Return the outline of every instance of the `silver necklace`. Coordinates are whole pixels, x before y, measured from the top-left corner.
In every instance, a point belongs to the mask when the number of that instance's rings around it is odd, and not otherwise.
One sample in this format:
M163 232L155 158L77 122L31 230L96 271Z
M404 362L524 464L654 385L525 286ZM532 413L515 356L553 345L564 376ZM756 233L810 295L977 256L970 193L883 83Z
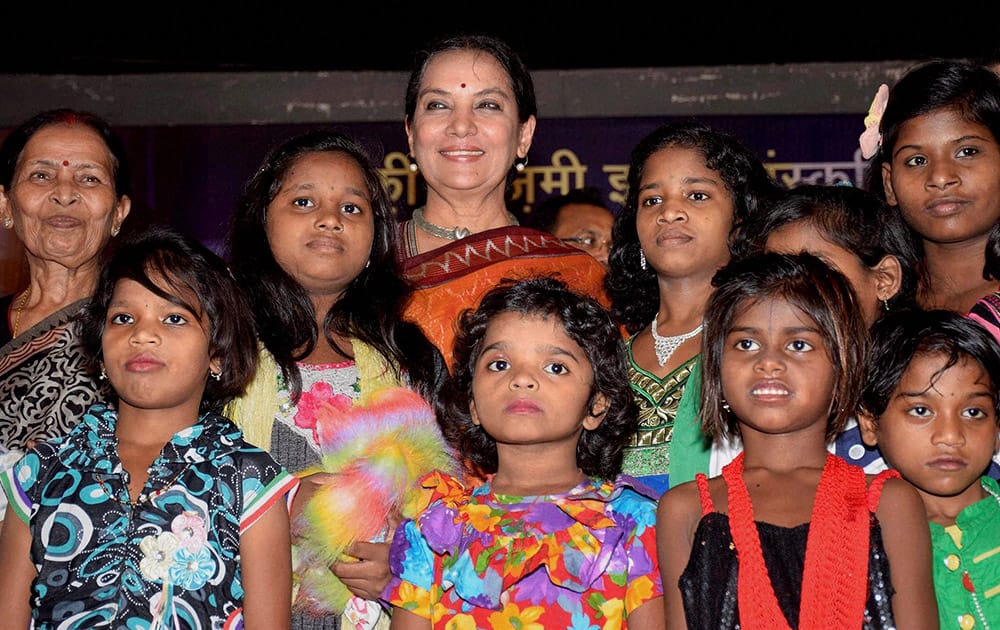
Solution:
M412 220L415 225L429 234L438 238L451 241L460 240L468 237L471 233L468 228L457 226L450 229L427 221L424 217L423 208L417 208L412 215ZM507 211L508 225L518 225L518 221L515 216Z
M696 328L686 333L675 336L660 336L657 332L658 325L656 315L651 325L651 332L654 342L654 349L659 366L664 366L672 355L681 344L687 340L699 334L702 330L704 324L699 324Z

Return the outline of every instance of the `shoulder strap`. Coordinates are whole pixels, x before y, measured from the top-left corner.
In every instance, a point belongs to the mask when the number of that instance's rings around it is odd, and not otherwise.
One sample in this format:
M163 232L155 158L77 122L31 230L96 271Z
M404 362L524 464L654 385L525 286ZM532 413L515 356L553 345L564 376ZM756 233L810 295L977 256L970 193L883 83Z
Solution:
M886 481L891 478L900 478L898 471L890 469L882 471L874 478L869 486L867 493L868 510L873 513L877 511L878 506L882 490Z
M707 476L703 473L699 473L694 477L699 490L699 494L702 508L702 516L704 516L715 511L714 504L711 497L708 486L708 481Z

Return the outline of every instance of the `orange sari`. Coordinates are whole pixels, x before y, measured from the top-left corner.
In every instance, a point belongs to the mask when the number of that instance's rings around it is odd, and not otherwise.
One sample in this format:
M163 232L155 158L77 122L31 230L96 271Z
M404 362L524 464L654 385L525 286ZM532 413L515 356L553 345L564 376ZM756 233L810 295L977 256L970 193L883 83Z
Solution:
M505 278L518 279L542 275L552 275L564 281L572 289L595 298L606 307L610 304L603 287L605 270L599 262L587 253L563 242L551 234L520 226L508 226L477 233L433 250L407 258L402 261L403 274L416 288L405 315L407 319L419 325L429 340L439 348L451 369L453 345L457 321L464 309L475 308L484 294ZM406 222L399 225L401 242L408 244L410 239ZM404 253L410 247L402 247Z

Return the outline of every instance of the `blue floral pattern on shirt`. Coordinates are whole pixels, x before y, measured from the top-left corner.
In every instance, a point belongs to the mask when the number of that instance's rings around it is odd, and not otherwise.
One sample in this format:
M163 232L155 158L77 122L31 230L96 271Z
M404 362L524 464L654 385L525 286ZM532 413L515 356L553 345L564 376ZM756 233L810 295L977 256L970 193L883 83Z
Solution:
M240 534L298 483L296 478L283 469L267 453L243 441L241 431L229 420L217 414L204 414L196 424L177 433L151 465L146 486L136 504L128 504L127 475L117 454L116 411L103 405L93 405L69 434L33 448L0 480L16 513L29 525L33 539L30 556L39 573L31 592L34 628L73 629L106 627L144 629L161 620L165 627L197 630L241 628L243 595L239 550Z

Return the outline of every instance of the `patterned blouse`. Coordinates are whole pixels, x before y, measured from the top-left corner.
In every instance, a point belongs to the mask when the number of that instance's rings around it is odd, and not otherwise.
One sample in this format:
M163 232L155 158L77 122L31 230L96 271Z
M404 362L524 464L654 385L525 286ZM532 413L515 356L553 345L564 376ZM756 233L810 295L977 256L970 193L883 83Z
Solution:
M469 492L457 479L436 473L425 477L425 487L434 488L437 499L417 518L397 528L390 555L393 578L382 596L392 605L429 619L434 628L626 628L628 615L645 602L662 596L654 529L656 502L650 490L625 474L606 482L587 480L566 494L526 497L493 494L489 480Z
M14 510L32 532L31 559L39 573L31 588L34 628L149 628L159 622L171 629L241 628L243 596L239 550L240 536L277 501L299 483L264 451L244 443L241 432L225 417L206 413L198 423L177 433L151 465L146 486L133 504L128 501L128 475L119 459L115 434L117 415L112 408L94 404L69 434L33 448L0 481Z

